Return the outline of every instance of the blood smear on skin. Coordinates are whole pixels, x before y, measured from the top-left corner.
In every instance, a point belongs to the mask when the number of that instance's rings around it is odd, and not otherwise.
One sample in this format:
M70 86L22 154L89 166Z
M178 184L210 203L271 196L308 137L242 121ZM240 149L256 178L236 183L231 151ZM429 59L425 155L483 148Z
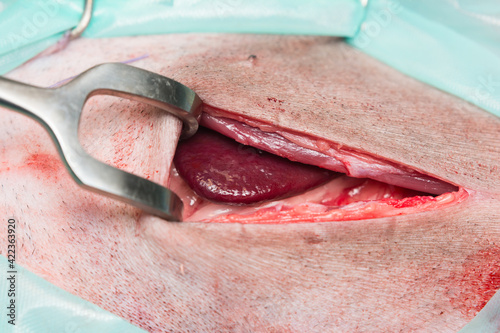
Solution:
M467 257L463 264L463 270L460 274L454 275L450 278L449 287L451 296L450 299L451 304L459 308L466 318L470 320L482 309L500 287L500 247L494 246L479 251Z
M49 178L52 179L56 178L62 166L62 162L57 158L51 154L41 153L36 153L29 156L25 161L24 166L36 172L36 176L38 177L42 176L47 179Z

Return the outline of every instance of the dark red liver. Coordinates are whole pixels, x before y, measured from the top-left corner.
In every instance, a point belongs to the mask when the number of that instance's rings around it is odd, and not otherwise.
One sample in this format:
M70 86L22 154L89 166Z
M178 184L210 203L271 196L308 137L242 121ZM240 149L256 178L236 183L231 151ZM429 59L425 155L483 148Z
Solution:
M197 134L188 140L180 143L177 149L174 162L180 174L194 191L201 196L212 201L236 204L249 204L291 196L298 194L325 182L333 177L336 173L313 166L291 161L287 159L241 144L218 133L201 127Z

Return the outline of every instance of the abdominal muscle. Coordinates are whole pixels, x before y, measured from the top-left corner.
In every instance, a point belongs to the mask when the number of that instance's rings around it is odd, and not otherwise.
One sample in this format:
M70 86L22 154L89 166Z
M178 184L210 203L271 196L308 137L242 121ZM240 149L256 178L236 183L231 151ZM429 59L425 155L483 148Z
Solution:
M13 216L19 222L17 259L20 264L56 285L126 319L130 322L151 332L178 331L250 331L309 332L342 331L346 332L417 331L456 332L479 311L498 286L483 276L497 276L500 235L491 218L500 197L471 192L471 197L462 204L416 214L365 220L285 225L266 225L171 223L144 214L136 209L79 188L67 174L47 133L37 124L21 115L0 108L0 176L5 204L0 206L0 216ZM179 121L143 105L131 108L129 102L108 98L96 98L90 101L87 127L82 128L81 138L87 150L101 160L165 185L168 181L170 166L180 129ZM162 73L176 73L170 66L185 70L181 49L204 48L205 37L172 35L104 40L77 40L60 53L31 62L11 73L9 77L31 83L48 86L100 62L121 61L138 55L139 50L146 50L151 56L135 65ZM7 247L6 238L1 237L0 242L2 255Z

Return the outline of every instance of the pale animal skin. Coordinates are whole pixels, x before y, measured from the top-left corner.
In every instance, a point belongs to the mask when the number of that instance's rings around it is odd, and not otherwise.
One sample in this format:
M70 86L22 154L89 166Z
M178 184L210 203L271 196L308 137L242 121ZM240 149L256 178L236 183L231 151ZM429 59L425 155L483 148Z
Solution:
M123 61L146 53L150 56L133 64L173 78L193 88L208 105L315 136L324 141L345 145L419 170L467 189L470 197L462 203L427 212L387 218L345 222L267 225L172 223L144 214L137 209L79 188L66 172L47 133L40 125L20 114L0 108L0 150L1 218L14 217L17 222L17 262L54 284L97 305L150 332L248 332L456 332L475 316L500 285L500 118L406 76L332 38L238 35L198 35L190 34L73 41L64 51L29 62L10 73L7 77L46 87L102 62ZM87 150L104 161L166 185L180 127L178 121L152 108L112 98L95 97L89 101L80 134ZM0 253L6 257L7 241L0 236Z

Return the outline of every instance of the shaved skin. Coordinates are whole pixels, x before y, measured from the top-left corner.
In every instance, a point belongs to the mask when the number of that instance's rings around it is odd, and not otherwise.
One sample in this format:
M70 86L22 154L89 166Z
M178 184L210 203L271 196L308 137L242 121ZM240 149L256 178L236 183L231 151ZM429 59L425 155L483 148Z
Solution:
M318 140L318 146L337 145L415 170L459 187L464 199L445 205L392 216L316 223L261 224L221 223L172 223L147 215L132 207L80 189L68 175L47 132L31 118L0 108L0 173L1 195L0 216L17 219L17 262L57 286L119 316L150 332L222 331L231 332L457 332L479 312L500 286L500 119L478 108L408 77L333 38L238 35L167 35L93 40L82 39L71 42L67 48L55 54L34 60L9 73L8 77L41 86L49 86L99 63L122 61L146 54L150 56L132 64L178 80L196 91L204 101L206 111L217 109L236 120L262 123ZM87 101L79 136L86 150L102 161L168 186L172 161L180 130L179 121L151 107L112 97L96 96ZM7 239L0 237L0 253L6 257Z

